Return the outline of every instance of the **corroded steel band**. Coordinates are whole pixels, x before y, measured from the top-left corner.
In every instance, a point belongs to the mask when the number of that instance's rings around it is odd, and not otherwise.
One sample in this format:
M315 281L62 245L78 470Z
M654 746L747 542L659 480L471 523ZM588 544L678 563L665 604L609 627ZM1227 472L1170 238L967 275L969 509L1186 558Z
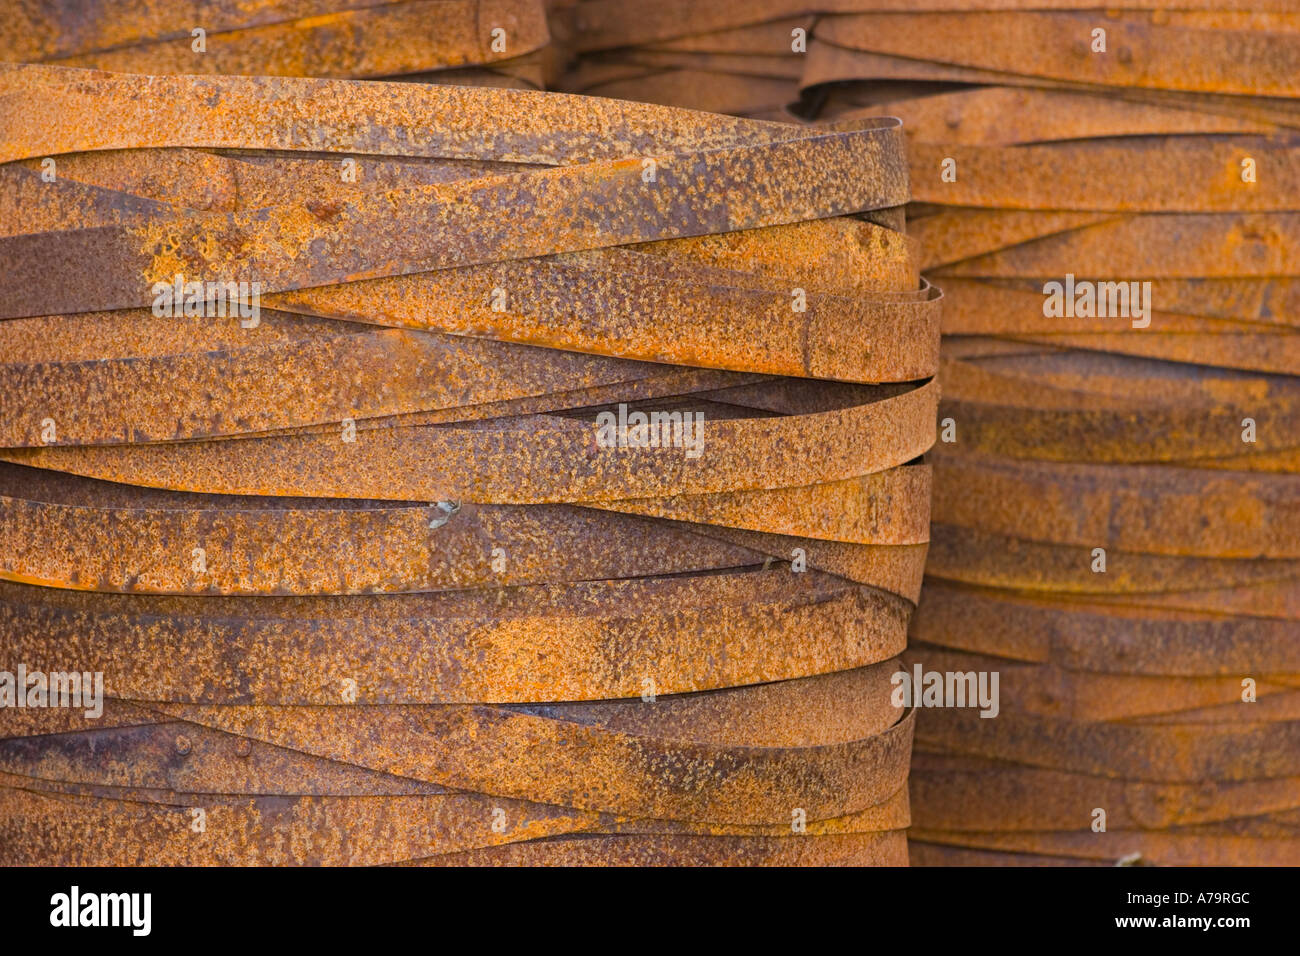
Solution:
M867 120L825 131L598 99L501 89L276 76L179 76L185 43L125 16L106 47L29 22L28 45L49 60L151 70L151 77L28 65L0 67L0 244L4 258L0 420L0 670L103 673L103 713L59 706L0 708L0 857L7 863L140 864L905 863L912 718L891 700L889 677L904 646L928 543L929 449L935 431L940 293L919 277L920 251L902 229L908 170L898 122ZM409 0L329 13L300 3L213 10L205 69L454 79L464 65L510 71L530 54L531 3ZM260 317L155 314L155 286L183 279L263 283ZM610 445L601 427L627 410L707 420L702 448ZM652 65L716 68L721 51L653 50ZM313 67L318 43L349 29L328 69ZM487 31L508 14L506 50L484 47Z

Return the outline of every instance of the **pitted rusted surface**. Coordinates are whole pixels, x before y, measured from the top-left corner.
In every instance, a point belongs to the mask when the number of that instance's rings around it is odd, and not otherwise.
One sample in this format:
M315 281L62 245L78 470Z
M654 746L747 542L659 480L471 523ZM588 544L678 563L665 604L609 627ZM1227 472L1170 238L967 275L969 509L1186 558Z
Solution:
M29 31L1 34L25 65L0 69L0 309L0 633L8 670L103 672L102 715L66 708L0 708L0 850L6 863L144 864L905 863L912 717L891 700L889 677L904 646L929 539L930 448L938 402L939 292L920 278L920 249L900 228L909 194L903 135L896 121L865 121L828 131L600 99L490 88L527 49L483 45L500 18L517 17L510 42L526 44L534 4L412 0L350 8L301 2L211 7L204 68L184 69L187 41L166 19L88 8L84 25L57 24L22 6ZM157 314L155 284L182 282L262 282L259 315ZM480 85L434 86L281 76L145 76L69 69L58 63L170 72L376 76L402 73ZM763 29L712 43L664 43L646 62L715 66ZM633 410L665 426L646 447L606 441L601 426Z
M883 692L930 562L905 664L948 673L998 672L1001 712L919 708L913 862L995 864L1295 864L1300 793L1300 485L1300 194L1295 190L1300 28L1291 0L1133 0L1114 10L1079 10L1077 0L553 1L546 27L534 3L415 0L358 6L300 1L115 12L95 3L69 24L24 1L0 29L0 58L155 73L260 73L284 78L130 77L9 69L0 165L0 248L7 263L0 383L17 413L0 417L0 625L29 665L53 669L68 653L108 673L109 699L97 724L65 711L0 711L6 835L40 835L26 862L564 864L905 862L907 730ZM262 323L152 316L146 284L180 270L196 278L264 278ZM663 448L609 454L590 435L595 416L624 402L649 411L704 411L710 445L700 460ZM1045 282L1073 279L1150 283L1147 317L1045 313ZM298 79L392 75L473 86L556 87L601 98ZM935 412L939 298L920 271L945 288L943 402ZM929 446L937 416L935 540L928 544ZM217 837L198 847L182 835L200 807ZM209 29L206 59L189 51L189 19ZM44 156L58 157L58 182L39 178ZM505 50L486 43L494 24L508 27ZM796 798L807 832L789 827Z
M1293 822L1300 805L1294 756L1300 707L1294 646L1300 619L1300 484L1299 198L1294 167L1300 118L1300 23L1289 0L1139 0L1096 11L1069 0L849 0L693 3L689 0L568 0L556 3L554 36L568 62L567 89L837 128L886 115L904 120L914 192L908 231L921 240L922 269L945 290L941 425L935 456L936 522L910 663L953 674L1001 673L1003 714L987 721L964 709L918 713L916 863L1109 864L1138 852L1145 863L1295 864L1300 858ZM1044 311L1046 282L1147 282L1147 314ZM569 860L581 847L567 838L540 841L535 852ZM1105 832L1093 827L1097 807L1110 814ZM777 102L797 81L802 96Z
M103 2L78 4L74 15L62 7L23 0L10 0L0 7L5 26L0 29L0 60L145 73L368 77L435 74L440 82L483 82L496 75L508 77L520 85L536 86L541 78L530 60L549 40L543 0L350 0L237 3L146 3L127 11ZM202 28L201 42L192 32Z
M945 290L942 418L954 427L935 453L935 519L924 593L905 661L939 672L1000 674L1000 713L990 720L969 709L921 709L913 777L913 862L1041 865L1110 863L1139 854L1145 863L1294 865L1300 858L1293 822L1298 808L1300 538L1300 354L1293 286L1300 270L1294 164L1300 116L1300 23L1290 8L1260 3L1128 4L1107 12L970 0L907 5L871 1L832 11L816 23L802 80L804 115L833 124L878 115L898 115L908 131L914 196L909 223L922 242L926 273ZM1048 282L1148 282L1146 314L1047 309ZM1095 29L1105 30L1106 50L1094 49Z

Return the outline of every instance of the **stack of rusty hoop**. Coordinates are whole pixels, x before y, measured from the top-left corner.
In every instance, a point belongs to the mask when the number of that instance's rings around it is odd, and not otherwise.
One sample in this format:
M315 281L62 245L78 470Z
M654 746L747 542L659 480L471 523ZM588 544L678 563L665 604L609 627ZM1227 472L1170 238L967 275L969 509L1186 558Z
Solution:
M911 717L892 705L889 684L920 586L929 526L929 465L937 402L938 294L920 279L916 243L901 231L908 175L898 123L868 120L831 132L606 100L520 90L288 77L130 75L37 64L0 68L0 642L3 672L103 675L103 714L71 706L0 707L0 858L7 863L905 863ZM369 16L436 4L396 3Z
M933 545L908 662L929 672L999 672L1001 714L984 720L972 709L921 710L913 770L912 859L918 863L1042 863L1295 864L1300 861L1300 337L1300 19L1290 4L1264 1L1156 4L1183 10L983 12L975 0L934 12L847 14L818 20L805 72L805 107L824 121L887 114L904 119L916 204L908 210L931 279L946 291L940 442L936 447Z
M645 102L333 81L161 78L10 68L0 89L3 275L0 569L3 668L103 670L109 698L101 719L65 709L0 709L0 845L15 862L903 862L909 727L888 697L925 557L938 303L923 270L947 291L933 544L906 665L941 675L998 674L998 712L922 706L912 775L913 863L1300 863L1300 19L1289 0L1142 0L1140 10L1078 11L1077 0L547 0L401 0L343 9L338 0L268 0L235 8L195 1L211 58L198 59L173 4L127 14L95 1L78 25L17 8L0 26L0 59L140 72L358 77L565 90ZM153 314L146 291L173 277L264 282L261 320ZM699 447L610 447L599 422L625 429L630 411L704 422ZM680 107L789 121L785 106L828 131L685 112Z

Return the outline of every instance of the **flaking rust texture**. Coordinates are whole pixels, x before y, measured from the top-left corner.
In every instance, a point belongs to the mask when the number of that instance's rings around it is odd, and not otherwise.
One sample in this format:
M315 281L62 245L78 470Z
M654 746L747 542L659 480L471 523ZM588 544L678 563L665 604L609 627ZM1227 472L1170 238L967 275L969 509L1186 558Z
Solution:
M85 4L71 23L40 2L13 2L0 24L0 262L0 672L85 677L85 693L52 702L30 692L0 708L0 862L26 864L905 865L913 713L895 705L890 684L917 601L929 535L930 464L938 401L940 291L921 277L922 249L902 229L909 174L903 128L893 119L856 120L833 130L540 90L563 66L540 2L439 0L371 5L285 0L212 8L203 51L165 9ZM705 67L749 35L769 43L780 32L762 28L725 41L653 52ZM794 92L789 57L762 60Z
M36 862L563 864L904 863L944 864L1296 864L1300 797L1300 192L1300 23L1287 0L1173 0L1096 12L1062 2L812 1L585 0L344 4L300 0L213 9L202 61L165 11L86 5L75 24L21 2L0 28L4 113L0 165L0 385L0 627L16 667L104 671L103 715L62 708L0 710L4 833ZM999 675L998 713L925 705L902 719L886 691L897 661L932 673ZM260 282L260 315L154 314L154 287L179 275L192 283ZM677 428L646 448L625 441L629 409ZM221 839L198 848L183 836L197 806Z
M682 0L560 0L552 35L565 56L564 88L842 130L885 115L903 119L912 178L907 232L919 241L921 270L945 292L933 531L925 582L904 663L930 673L1000 675L1000 713L984 718L974 708L920 708L912 776L911 861L924 864L1288 864L1300 862L1293 817L1300 808L1300 656L1300 228L1296 162L1300 120L1300 20L1288 0L1175 0L1093 11L1078 3L880 0L702 4Z
M1291 820L1300 804L1296 733L1300 723L1300 550L1295 522L1300 510L1300 373L1294 287L1295 172L1300 33L1295 15L1259 4L1208 4L1200 11L984 12L978 0L965 11L909 13L863 8L818 21L804 76L803 107L822 121L892 114L910 131L915 233L922 239L926 274L947 291L940 417L953 427L935 451L934 540L907 661L941 672L997 671L1001 678L1001 712L994 720L958 708L918 713L911 852L916 864L1297 864L1300 853ZM1047 300L1066 280L1086 296L1113 282L1140 296L1122 310L1056 308Z

